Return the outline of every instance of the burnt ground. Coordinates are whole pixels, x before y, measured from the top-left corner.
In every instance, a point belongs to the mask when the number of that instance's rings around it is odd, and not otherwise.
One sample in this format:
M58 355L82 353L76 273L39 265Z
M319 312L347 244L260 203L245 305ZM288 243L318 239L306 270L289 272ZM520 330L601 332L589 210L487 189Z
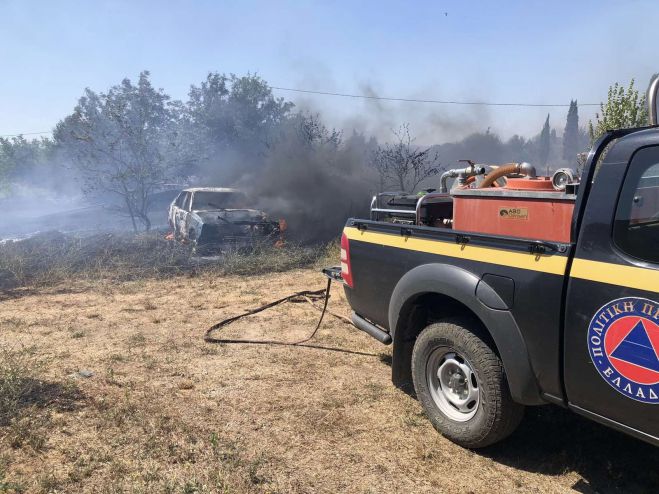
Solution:
M0 492L447 492L655 492L659 486L659 450L554 407L530 408L520 428L507 442L476 452L461 449L437 434L427 422L417 401L390 385L390 349L330 316L312 344L320 348L203 343L203 330L220 319L301 289L322 288L324 281L315 269L248 277L204 275L142 281L106 282L89 280L72 285L26 291L0 301L0 344L16 351L24 349L40 362L37 383L19 403L20 411L10 424L0 425ZM232 337L268 337L290 342L300 338L313 328L319 313L307 304L287 304L240 321L226 331ZM348 313L340 290L336 287L330 307L339 312ZM91 371L91 377L81 377L79 370Z

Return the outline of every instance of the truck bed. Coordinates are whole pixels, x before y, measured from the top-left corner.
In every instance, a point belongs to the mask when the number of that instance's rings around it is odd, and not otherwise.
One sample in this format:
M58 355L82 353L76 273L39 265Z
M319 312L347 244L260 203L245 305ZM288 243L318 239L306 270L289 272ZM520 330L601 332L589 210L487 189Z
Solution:
M527 345L534 372L542 391L554 397L562 397L563 393L560 379L559 358L562 298L571 245L528 239L487 235L421 226L405 225L359 219L349 219L343 232L350 241L350 257L354 288L346 287L346 296L357 314L391 332L390 301L395 287L405 274L417 267L426 264L449 264L488 282L506 302L516 321Z

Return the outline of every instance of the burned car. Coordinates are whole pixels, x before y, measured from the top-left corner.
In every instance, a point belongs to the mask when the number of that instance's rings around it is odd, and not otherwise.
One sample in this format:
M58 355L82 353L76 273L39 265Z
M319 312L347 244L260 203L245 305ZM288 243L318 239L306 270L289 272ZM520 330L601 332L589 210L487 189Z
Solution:
M237 189L227 188L206 188L185 188L170 205L168 221L177 240L193 244L198 252L206 253L215 250L251 248L259 241L279 241L281 230L279 221L270 221L263 211L248 208L246 195Z

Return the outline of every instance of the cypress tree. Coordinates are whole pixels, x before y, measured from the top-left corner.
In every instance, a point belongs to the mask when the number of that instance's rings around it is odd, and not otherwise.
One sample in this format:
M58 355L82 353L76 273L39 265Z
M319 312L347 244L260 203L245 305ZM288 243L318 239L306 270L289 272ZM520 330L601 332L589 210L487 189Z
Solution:
M546 120L539 137L539 157L540 165L544 167L547 165L550 151L550 130L551 132L549 121L550 117L548 113Z
M570 104L563 136L563 159L567 162L574 162L579 151L579 122L577 101L573 100Z

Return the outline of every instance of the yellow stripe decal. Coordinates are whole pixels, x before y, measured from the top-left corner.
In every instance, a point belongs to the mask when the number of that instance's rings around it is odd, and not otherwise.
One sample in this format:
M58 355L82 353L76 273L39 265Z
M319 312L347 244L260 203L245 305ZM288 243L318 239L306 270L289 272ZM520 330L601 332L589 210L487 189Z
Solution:
M564 275L566 270L567 257L563 256L539 255L493 248L459 244L449 242L411 237L400 236L368 231L361 231L353 227L345 227L344 232L349 239L363 242L404 249L488 263L560 275Z
M345 227L344 232L349 239L386 246L500 265L560 275L566 274L567 257L563 256L538 255L493 248L454 244L449 242L365 231L361 231L353 227ZM659 291L659 270L614 264L575 258L572 265L571 277L654 292Z
M654 292L659 291L659 270L614 264L575 258L572 265L571 273L571 277L594 281L644 290Z

